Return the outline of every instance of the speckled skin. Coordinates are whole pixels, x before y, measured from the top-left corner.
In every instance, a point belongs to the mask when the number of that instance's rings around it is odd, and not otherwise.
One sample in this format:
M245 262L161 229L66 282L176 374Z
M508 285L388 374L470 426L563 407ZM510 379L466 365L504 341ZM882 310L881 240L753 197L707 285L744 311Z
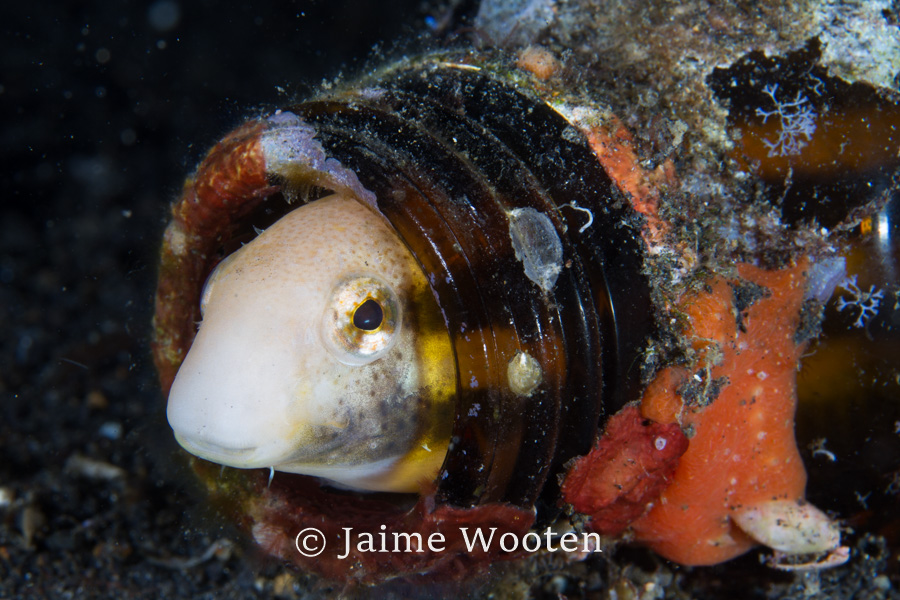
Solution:
M357 488L415 492L421 480L434 479L448 440L432 441L434 458L398 482L391 476L391 466L426 438L430 420L442 414L419 389L425 378L417 349L417 312L431 307L420 306L428 296L416 293L427 285L413 257L378 215L353 198L336 194L294 210L218 266L207 283L202 302L203 322L169 394L168 418L182 446L204 459L239 468L264 468L320 476ZM399 299L401 316L390 346L365 364L348 364L347 352L322 343L333 323L326 318L333 291L342 281L363 276L376 277L393 289ZM452 362L442 370L452 372Z

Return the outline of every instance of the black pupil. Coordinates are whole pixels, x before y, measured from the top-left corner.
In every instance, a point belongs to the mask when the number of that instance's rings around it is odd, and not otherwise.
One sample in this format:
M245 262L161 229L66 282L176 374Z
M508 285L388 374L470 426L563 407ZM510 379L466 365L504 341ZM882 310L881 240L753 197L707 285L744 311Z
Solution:
M375 330L382 324L383 318L383 309L376 301L370 298L357 307L353 316L353 325L360 330L369 331Z

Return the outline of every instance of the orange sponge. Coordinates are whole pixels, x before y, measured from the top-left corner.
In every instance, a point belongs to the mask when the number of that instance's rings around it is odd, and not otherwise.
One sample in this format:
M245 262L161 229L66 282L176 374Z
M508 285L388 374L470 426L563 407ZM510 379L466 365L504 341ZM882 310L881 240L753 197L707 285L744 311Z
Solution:
M716 279L704 292L685 299L680 305L691 327L688 334L699 357L692 371L679 366L664 370L647 389L641 403L642 416L663 423L679 422L691 438L687 451L681 457L669 486L665 489L648 512L632 524L635 538L669 559L685 565L707 565L729 560L756 544L736 527L729 515L745 506L769 500L800 500L803 496L807 476L794 440L794 416L796 405L795 377L802 348L795 341L804 294L805 279L802 265L772 272L748 265L738 266L739 280Z

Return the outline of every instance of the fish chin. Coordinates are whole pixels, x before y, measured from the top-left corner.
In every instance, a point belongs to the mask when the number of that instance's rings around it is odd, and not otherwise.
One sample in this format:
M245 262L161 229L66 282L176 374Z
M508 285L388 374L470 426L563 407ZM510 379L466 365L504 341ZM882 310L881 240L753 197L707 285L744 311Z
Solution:
M198 439L194 439L175 433L176 440L186 451L202 459L228 467L239 469L273 469L280 472L318 477L324 480L328 485L342 489L361 491L398 491L392 481L391 474L396 464L403 457L395 456L358 464L343 464L329 463L325 455L333 453L333 448L320 449L316 454L320 455L320 461L313 456L309 456L299 459L288 449L274 447L266 448L249 447L245 448L230 448L221 446ZM310 454L308 446L301 452L306 455Z
M175 432L175 439L181 447L190 453L205 460L226 466L245 469L259 467L253 459L257 452L255 447L241 448L230 448L224 447L198 439L193 439Z
M329 486L347 490L379 492L379 491L390 492L398 491L392 483L390 474L401 457L393 457L361 465L331 465L291 464L275 465L275 471L313 476L323 479ZM402 491L414 491L412 490L398 490Z

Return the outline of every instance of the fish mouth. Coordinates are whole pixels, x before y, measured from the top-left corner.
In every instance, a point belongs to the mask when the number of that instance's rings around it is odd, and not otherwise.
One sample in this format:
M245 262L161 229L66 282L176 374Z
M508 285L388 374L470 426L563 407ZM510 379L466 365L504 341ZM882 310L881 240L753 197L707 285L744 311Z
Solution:
M225 447L214 442L189 437L175 432L175 438L179 445L191 454L212 462L238 468L256 468L269 465L260 465L258 460L254 460L258 452L258 446L234 447Z
M289 444L255 444L239 445L226 443L191 432L178 432L173 430L176 441L184 450L204 460L232 467L245 469L278 467L300 463L310 465L333 462L333 456L347 441L340 438L340 434L348 425L339 426L324 426L317 428L318 435L312 441L307 437Z

